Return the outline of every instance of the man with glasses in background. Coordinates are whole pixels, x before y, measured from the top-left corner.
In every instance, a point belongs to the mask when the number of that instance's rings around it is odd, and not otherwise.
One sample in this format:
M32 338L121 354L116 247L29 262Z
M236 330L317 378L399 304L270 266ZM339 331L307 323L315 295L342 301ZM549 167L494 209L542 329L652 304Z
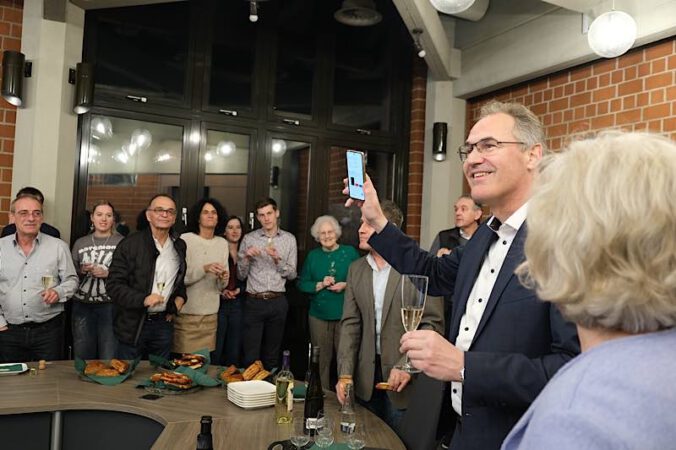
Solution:
M63 360L64 330L64 303L76 292L79 282L67 244L61 240L42 233L40 229L43 222L42 202L35 195L25 194L17 197L10 205L10 214L16 226L16 233L0 239L0 362L21 362L41 360Z
M114 253L106 284L106 289L115 304L114 332L118 340L118 357L124 359L147 358L149 354L154 354L165 358L169 358L173 335L173 318L180 310L187 299L184 278L186 270L186 244L173 230L177 212L176 204L172 198L164 194L158 194L151 199L145 213L149 224L148 228L131 234L118 244Z
M40 190L31 186L26 186L19 190L16 195L16 198L26 195L33 195L44 207L44 196ZM58 229L44 222L40 225L40 232L57 238L61 237ZM0 237L10 236L16 233L16 225L10 215L10 223L3 228Z
M429 295L454 295L452 319L447 339L430 330L416 330L402 336L400 350L407 353L413 365L424 371L408 409L412 418L401 425L405 443L416 448L433 448L437 422L440 416L451 421L441 424L441 431L450 436L450 449L497 450L507 434L556 371L580 351L575 327L563 319L555 306L539 300L533 290L521 285L513 270L524 260L523 248L526 232L526 218L531 188L544 147L544 135L541 123L532 112L521 104L492 102L482 108L480 118L471 130L465 144L459 150L464 172L474 200L489 207L492 215L465 246L439 258L420 249L416 243L387 221L381 210L376 192L370 180L365 183L366 200L360 203L363 217L377 230L368 243L400 273L429 275Z

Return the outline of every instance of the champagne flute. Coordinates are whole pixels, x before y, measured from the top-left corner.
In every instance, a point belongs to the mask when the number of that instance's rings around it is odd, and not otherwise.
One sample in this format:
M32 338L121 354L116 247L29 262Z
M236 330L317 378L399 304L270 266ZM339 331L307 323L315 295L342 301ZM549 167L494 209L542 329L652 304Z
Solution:
M402 275L401 290L401 315L404 328L407 332L416 330L422 318L426 299L428 284L428 277L420 275ZM411 373L419 373L420 370L411 365L407 354L405 364L395 368Z
M48 272L46 272L46 273L42 275L41 280L42 285L45 291L53 286L54 280L54 278L52 274Z
M163 296L163 291L166 282L164 274L160 272L156 272L155 277L156 286L158 290L159 295Z
M331 261L328 270L328 276L335 278L337 271L335 261Z

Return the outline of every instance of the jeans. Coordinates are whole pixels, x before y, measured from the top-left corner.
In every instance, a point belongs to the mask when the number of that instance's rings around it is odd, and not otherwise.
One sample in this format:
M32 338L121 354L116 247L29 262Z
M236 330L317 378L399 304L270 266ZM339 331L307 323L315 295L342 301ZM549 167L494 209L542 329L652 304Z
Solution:
M248 366L256 360L261 360L265 368L269 370L279 366L279 356L288 309L288 302L285 295L272 299L266 300L247 297L245 302L243 315L244 331L243 338L244 366Z
M74 356L85 360L94 359L103 359L108 360L115 357L117 342L113 332L113 311L114 305L111 303L85 303L74 301L72 305L72 328L74 351Z
M218 364L228 366L232 364L239 367L241 362L240 357L242 341L242 323L243 309L242 305L244 301L243 296L238 296L234 299L230 300L221 297L218 315L218 321L216 343L216 349L213 354L212 361Z
M153 354L168 359L170 355L170 351L173 337L173 322L168 322L163 316L155 320L144 320L143 327L138 342L136 346L118 341L118 348L117 350L118 358L123 359L132 360L137 358L148 359L148 354Z
M43 323L26 325L16 325L8 324L8 330L0 332L0 362L24 362L44 360L59 360L63 359L64 334L65 314L61 313L59 315Z

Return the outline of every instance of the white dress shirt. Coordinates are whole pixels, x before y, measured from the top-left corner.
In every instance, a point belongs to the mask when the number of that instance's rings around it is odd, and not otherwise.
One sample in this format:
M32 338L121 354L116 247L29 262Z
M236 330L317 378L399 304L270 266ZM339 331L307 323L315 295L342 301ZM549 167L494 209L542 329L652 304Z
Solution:
M461 319L458 335L455 344L460 350L467 351L473 340L487 303L509 249L518 231L526 219L528 203L525 203L507 219L497 230L498 239L492 243L482 265L468 299L465 312ZM453 408L458 415L462 415L462 382L451 382L451 396ZM495 217L491 217L487 223L489 228Z
M153 237L156 247L159 252L155 265L155 272L153 282L152 293L164 296L164 302L148 308L148 312L161 312L166 310L166 302L173 290L179 268L179 256L174 247L174 244L170 236L166 239L163 246L158 240ZM162 279L165 283L161 292L158 287L158 280Z
M385 293L391 267L387 262L383 268L379 269L373 256L369 253L366 258L366 260L371 267L373 272L372 278L373 286L373 291L375 302L374 309L375 307L376 331L376 352L379 356L381 353L380 339L382 322L382 316Z

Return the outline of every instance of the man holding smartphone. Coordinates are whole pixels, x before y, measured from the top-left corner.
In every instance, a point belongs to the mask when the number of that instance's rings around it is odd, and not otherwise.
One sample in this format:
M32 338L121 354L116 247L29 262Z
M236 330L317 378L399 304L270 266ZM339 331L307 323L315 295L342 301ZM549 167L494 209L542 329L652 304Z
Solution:
M243 333L242 338L244 365L248 366L256 360L262 360L264 367L268 370L279 366L279 354L288 308L285 285L286 281L295 279L297 272L297 246L295 236L279 228L278 223L280 212L274 199L268 198L255 203L256 216L261 228L246 234L241 243L237 268L239 280L246 280L246 299L243 315Z
M365 201L359 203L363 217L376 231L368 243L400 273L428 275L430 295L453 295L454 303L448 339L428 330L419 330L407 333L402 337L400 350L407 353L413 365L423 371L428 378L419 380L418 387L431 386L429 391L415 396L422 410L412 415L411 428L416 431L409 437L404 429L404 442L419 448L432 448L436 445L433 426L444 413L449 413L451 421L441 428L442 433L451 434L450 449L498 449L510 430L556 371L579 352L579 343L574 325L566 322L555 307L538 299L534 291L523 286L513 272L524 259L523 248L526 232L525 224L531 187L544 148L544 135L541 123L533 113L521 104L490 102L482 108L480 120L473 126L465 143L458 151L474 200L488 206L493 216L479 228L468 243L450 254L439 258L426 252L387 220L381 210L377 194L370 180L365 181ZM355 202L349 198L346 207ZM412 403L408 412L415 412Z

